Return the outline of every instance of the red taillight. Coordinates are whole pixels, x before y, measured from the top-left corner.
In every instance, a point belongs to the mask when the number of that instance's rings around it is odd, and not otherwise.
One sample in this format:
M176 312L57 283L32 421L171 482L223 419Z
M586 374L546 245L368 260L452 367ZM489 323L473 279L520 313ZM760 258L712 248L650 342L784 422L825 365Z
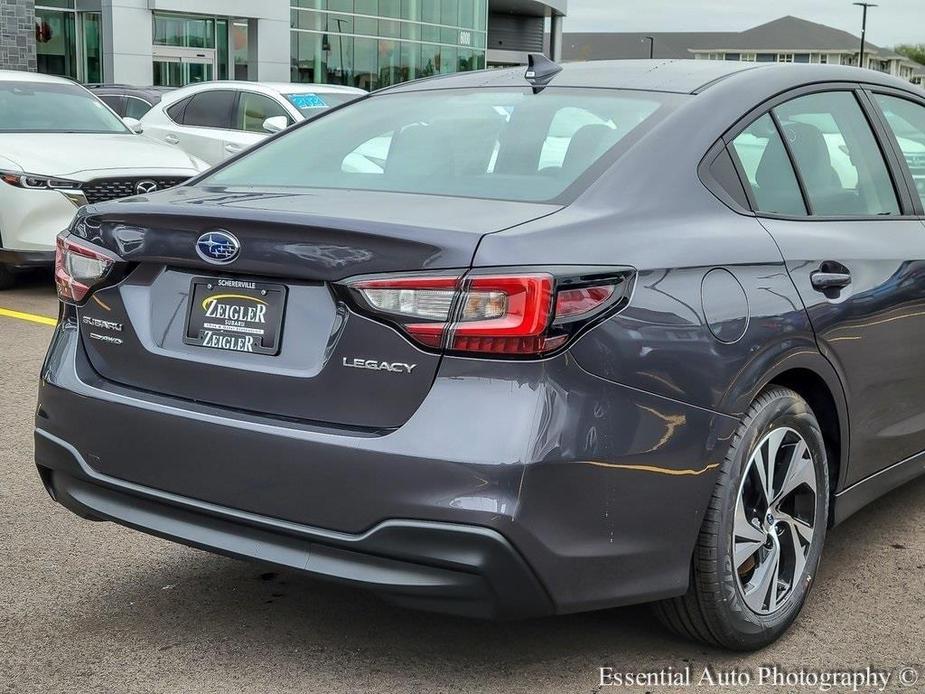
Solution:
M63 301L71 303L79 303L85 298L92 288L107 277L115 261L112 257L78 241L73 237L62 235L57 238L55 264L55 281L59 298Z
M347 284L362 308L397 325L414 340L426 347L458 352L504 355L539 355L549 353L564 345L580 326L583 319L595 316L614 303L616 290L625 278L618 277L586 287L571 288L549 272L532 272L519 274L469 274L465 276L426 277L413 275L360 280Z
M559 320L581 316L593 311L611 299L616 288L613 284L574 289L564 289L558 293L556 304L556 318Z
M462 304L457 321L450 326L448 348L455 351L509 354L535 354L550 351L559 345L546 345L550 337L546 333L550 323L554 285L553 277L547 274L474 276L464 282ZM485 305L500 306L495 315L484 316L478 307Z

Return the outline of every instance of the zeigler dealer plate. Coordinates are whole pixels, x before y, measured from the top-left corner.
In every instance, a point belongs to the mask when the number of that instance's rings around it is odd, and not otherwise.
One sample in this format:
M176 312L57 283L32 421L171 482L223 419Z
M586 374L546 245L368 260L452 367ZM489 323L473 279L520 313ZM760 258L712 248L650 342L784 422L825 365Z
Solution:
M227 351L274 355L279 353L282 323L286 299L286 286L226 278L194 278L191 283L190 301L184 343Z

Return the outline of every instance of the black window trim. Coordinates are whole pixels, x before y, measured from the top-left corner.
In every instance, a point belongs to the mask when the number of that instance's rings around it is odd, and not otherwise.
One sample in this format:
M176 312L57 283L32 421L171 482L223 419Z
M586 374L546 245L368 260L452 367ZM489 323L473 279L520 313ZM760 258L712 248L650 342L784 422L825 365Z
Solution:
M816 216L814 209L803 174L798 165L794 152L775 108L769 109L768 114L783 145L793 172L804 204L805 216L810 217Z
M897 164L910 195L915 215L921 219L925 219L925 206L919 194L910 169L906 162L897 138L891 127L882 108L875 98L877 94L888 96L905 100L925 108L925 97L899 89L877 85L867 87L862 90L863 96L867 102L872 113L881 125L885 139L889 144L897 160Z
M893 145L889 143L890 134L884 131L881 118L862 94L866 88L881 89L879 85L851 82L828 82L806 85L780 93L766 100L748 112L726 131L720 140L729 151L738 172L751 206L750 213L756 217L794 221L891 221L921 217L909 189L904 171L905 165L897 159ZM796 174L805 205L808 199L797 167L773 111L777 106L803 96L819 93L842 91L852 92L871 129L888 171L900 209L900 215L786 215L757 210L757 204L741 163L732 145L735 139L754 122L766 114L770 114L785 144L791 164ZM897 89L900 94L914 95Z

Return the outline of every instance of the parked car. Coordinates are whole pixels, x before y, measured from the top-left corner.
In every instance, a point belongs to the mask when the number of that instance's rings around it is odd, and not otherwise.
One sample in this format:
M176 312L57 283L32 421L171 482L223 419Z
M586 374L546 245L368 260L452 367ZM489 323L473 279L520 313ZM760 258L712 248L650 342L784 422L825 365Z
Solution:
M175 185L206 169L207 165L197 158L134 134L105 104L84 88L66 79L19 71L0 71L0 288L11 286L19 269L53 264L56 235L70 225L76 211L81 205L150 192Z
M330 85L218 81L193 85L178 89L167 95L141 119L140 132L151 138L168 143L214 165L261 141L269 135L332 107L341 105L367 94L363 90L349 87Z
M52 498L85 518L110 521L215 552L258 560L371 589L402 605L481 617L524 617L654 601L660 619L681 634L730 649L758 649L785 633L815 584L828 529L889 490L925 472L925 390L921 386L925 277L924 205L885 112L896 111L925 136L925 96L897 78L849 67L694 61L621 61L558 65L531 55L531 67L450 76L397 85L290 129L190 183L146 197L88 206L59 240L58 285L63 311L42 376L35 422L38 471ZM831 164L843 146L855 172L840 177ZM756 166L745 169L738 154L761 147ZM825 120L841 137L829 139L816 124Z
M119 84L91 84L86 86L118 115L139 120L156 104L160 101L165 94L173 90L169 87L142 87Z

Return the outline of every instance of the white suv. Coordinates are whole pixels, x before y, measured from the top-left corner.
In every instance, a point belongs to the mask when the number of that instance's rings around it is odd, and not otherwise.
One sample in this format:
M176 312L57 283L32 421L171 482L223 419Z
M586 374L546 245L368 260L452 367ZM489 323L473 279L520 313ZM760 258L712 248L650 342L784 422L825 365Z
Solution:
M261 141L269 135L330 108L356 99L366 94L364 90L345 86L292 83L264 83L229 81L218 81L191 85L171 92L141 118L139 131L152 138L173 145L214 165Z
M106 105L84 88L66 79L26 72L0 70L0 288L12 285L17 270L36 265L53 265L56 235L69 226L78 206L132 195L149 193L178 184L206 169L204 162L175 149L138 136Z

